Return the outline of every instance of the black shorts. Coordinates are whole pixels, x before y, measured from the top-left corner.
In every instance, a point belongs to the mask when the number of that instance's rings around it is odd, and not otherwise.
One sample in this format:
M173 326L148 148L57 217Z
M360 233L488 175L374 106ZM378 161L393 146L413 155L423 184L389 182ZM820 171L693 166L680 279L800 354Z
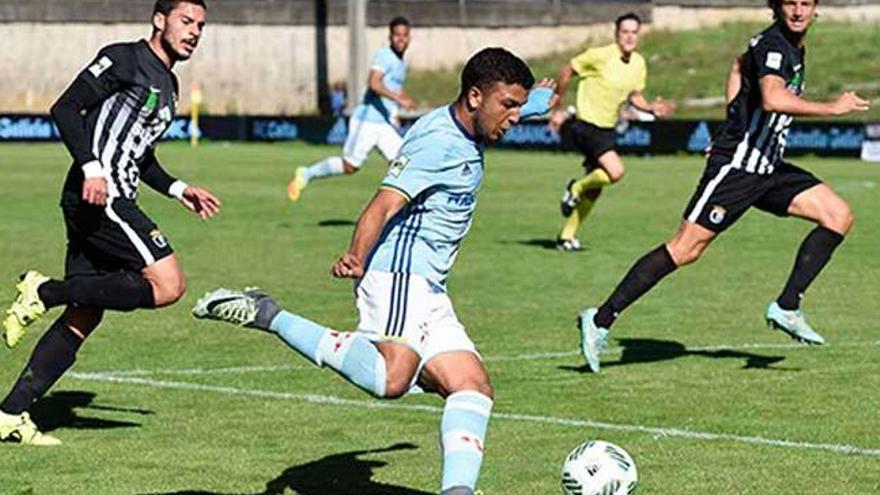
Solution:
M778 216L788 216L788 208L796 195L822 182L809 172L786 162L781 162L770 175L761 175L745 172L730 165L730 158L719 156L711 156L695 192L684 213L684 219L698 224L716 233L721 233L733 224L752 206Z
M138 271L172 254L173 250L158 228L134 202L117 198L103 207L80 203L76 205L64 204L62 210L66 226L68 243L65 266L65 277L92 275L121 270Z
M598 158L607 152L614 150L616 139L616 133L614 129L601 128L590 123L572 117L563 124L560 132L562 149L569 151L578 151L584 155L583 166L589 170L598 167Z

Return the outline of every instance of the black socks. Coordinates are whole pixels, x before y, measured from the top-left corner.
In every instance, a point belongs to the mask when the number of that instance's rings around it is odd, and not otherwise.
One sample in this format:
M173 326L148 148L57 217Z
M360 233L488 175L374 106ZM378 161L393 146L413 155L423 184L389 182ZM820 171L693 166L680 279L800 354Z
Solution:
M47 308L68 304L78 307L90 307L120 311L130 311L140 308L151 308L155 307L152 285L138 273L126 271L121 271L102 275L74 277L64 281L51 280L39 286L38 291L40 298Z
M806 237L799 248L791 274L777 302L783 310L795 310L799 308L800 300L803 294L822 269L829 261L835 249L844 239L843 235L821 226L817 226Z
M28 409L33 402L43 396L49 389L74 363L76 354L82 343L82 339L71 331L66 325L66 314L57 319L36 345L28 363L11 390L0 406L0 410L9 414L19 414Z
M40 285L37 290L38 296L47 309L66 304L69 298L67 283L64 281L52 279Z
M645 293L664 277L676 269L676 265L665 245L660 245L637 261L632 267L607 300L598 310L593 322L598 326L608 329L621 312Z

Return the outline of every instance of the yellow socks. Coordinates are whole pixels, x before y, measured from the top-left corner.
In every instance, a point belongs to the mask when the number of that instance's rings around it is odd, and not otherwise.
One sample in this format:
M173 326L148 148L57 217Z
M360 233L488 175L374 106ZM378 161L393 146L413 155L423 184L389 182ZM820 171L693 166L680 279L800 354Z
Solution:
M603 168L599 167L585 175L585 176L575 182L571 187L571 192L577 196L582 197L586 191L603 188L612 182L606 171Z
M559 236L560 239L567 240L575 238L576 235L581 223L588 215L595 203L595 199L584 197L582 197L580 202L570 216L566 220Z

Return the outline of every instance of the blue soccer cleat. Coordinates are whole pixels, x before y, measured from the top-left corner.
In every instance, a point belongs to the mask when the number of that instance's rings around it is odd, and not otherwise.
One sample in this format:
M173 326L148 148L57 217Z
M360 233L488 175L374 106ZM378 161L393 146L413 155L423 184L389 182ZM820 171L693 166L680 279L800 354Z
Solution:
M826 343L825 338L813 330L806 321L805 317L802 311L798 310L784 310L774 301L768 307L765 318L769 326L784 332L794 339L807 344L821 345Z
M608 330L597 326L593 320L597 312L597 308L588 308L580 312L578 319L578 327L580 331L581 339L581 351L590 369L594 373L599 373L600 369L600 356L607 346L607 342Z

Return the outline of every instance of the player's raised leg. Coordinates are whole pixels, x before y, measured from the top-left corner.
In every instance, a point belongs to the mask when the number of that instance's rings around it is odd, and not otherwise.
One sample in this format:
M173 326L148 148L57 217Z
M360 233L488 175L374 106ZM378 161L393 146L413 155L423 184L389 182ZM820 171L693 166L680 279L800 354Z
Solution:
M579 314L578 325L581 335L581 350L592 372L600 372L600 355L605 348L608 332L614 322L625 309L647 292L662 279L680 267L695 262L715 237L716 233L695 223L684 220L673 238L668 242L647 253L634 264L606 301L598 308L588 308Z
M486 434L493 404L494 393L487 371L476 354L472 352L458 351L442 353L427 361L420 378L421 382L445 398L444 410L441 422L441 444L443 451L442 486L441 495L472 495L478 479L484 454Z
M51 279L35 271L30 271L23 275L17 286L19 294L8 311L4 324L6 345L11 348L19 343L27 327L48 310L57 306L70 305L77 307L92 307L118 311L130 311L141 308L146 309L161 307L173 304L185 293L184 275L175 255L170 254L142 269L141 273L125 270L101 274L74 276L61 280Z
M387 368L385 359L374 344L363 335L356 332L345 332L335 331L302 317L284 310L266 293L257 289L238 291L217 289L200 298L193 310L193 315L198 318L213 319L267 331L276 335L292 348L315 364L332 368L356 386L377 397L386 397Z
M806 237L797 252L791 273L779 297L769 305L766 316L768 323L801 341L813 344L823 344L826 340L809 326L803 313L800 309L800 302L807 289L830 260L834 251L843 241L853 224L854 217L847 203L826 184L818 184L796 195L787 209L789 214L813 221L818 224Z

